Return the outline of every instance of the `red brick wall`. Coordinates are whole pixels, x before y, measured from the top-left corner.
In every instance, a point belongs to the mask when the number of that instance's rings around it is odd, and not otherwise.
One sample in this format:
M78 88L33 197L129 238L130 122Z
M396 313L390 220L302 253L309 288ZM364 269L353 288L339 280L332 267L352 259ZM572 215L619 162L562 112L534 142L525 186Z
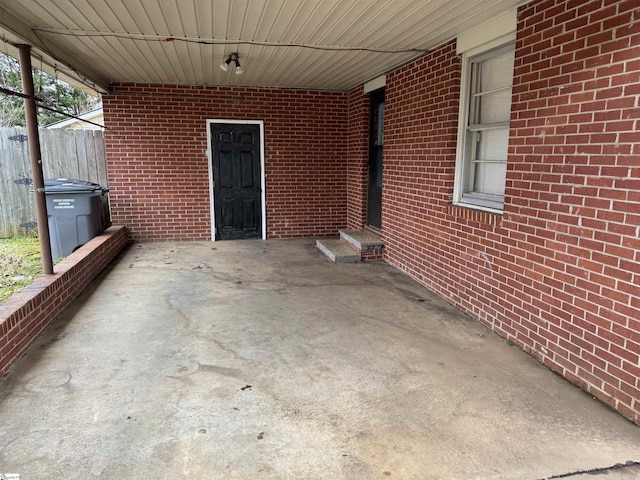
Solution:
M265 151L267 234L268 238L303 237L333 235L346 224L346 193L344 128L347 122L347 93L275 89L119 84L114 86L114 94L103 96L105 123L108 129L105 133L113 223L127 225L135 241L178 240L207 240L211 238L211 220L209 193L206 120L219 118L265 120Z
M128 241L127 230L123 227L113 226L87 243L54 267L54 274L37 278L34 282L15 293L8 299L0 304L0 376L4 375L27 351L37 338L113 259L126 245Z
M439 291L449 297L456 291L457 276L449 267L448 248L455 248L458 224L449 206L453 187L458 116L460 73L460 62L455 53L455 42L450 42L417 61L387 75L387 84L385 92L385 108L383 176L382 225L387 260L407 271L419 280L433 287L440 285Z
M348 102L348 142L347 155L349 160L347 166L347 223L349 228L360 228L366 221L367 182L368 174L368 147L369 113L370 104L368 96L364 94L364 89L360 87L350 92Z
M385 260L405 271L554 370L635 421L640 422L640 58L640 7L633 1L546 0L533 2L519 11L511 132L504 215L500 216L450 206L453 189L461 65L452 42L387 75L382 217ZM362 161L359 151L350 159L357 171ZM351 97L349 105L358 105L359 99Z
M503 223L506 246L498 270L504 270L506 287L514 290L507 298L517 315L505 312L519 344L562 374L634 420L640 422L640 108L640 4L636 1L582 1L537 1L521 11L519 20L507 189L508 203Z

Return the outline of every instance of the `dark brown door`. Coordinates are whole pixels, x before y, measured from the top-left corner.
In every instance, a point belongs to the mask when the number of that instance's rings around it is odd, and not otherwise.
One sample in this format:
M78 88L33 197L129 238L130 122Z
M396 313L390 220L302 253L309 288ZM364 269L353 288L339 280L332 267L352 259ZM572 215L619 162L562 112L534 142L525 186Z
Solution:
M211 124L212 154L214 185L214 209L216 240L262 238L262 206L260 144L259 125Z
M367 201L367 224L381 230L382 185L383 138L384 110L384 89L371 95L369 142L368 194Z

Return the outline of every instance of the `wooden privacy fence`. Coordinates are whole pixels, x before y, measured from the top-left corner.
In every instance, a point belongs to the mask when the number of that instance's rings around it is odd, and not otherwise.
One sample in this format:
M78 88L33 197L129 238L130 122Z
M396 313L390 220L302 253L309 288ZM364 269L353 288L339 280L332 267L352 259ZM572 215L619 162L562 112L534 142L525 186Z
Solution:
M26 129L21 127L14 128L0 128L0 238L15 236L35 235L37 226L30 167ZM104 188L108 188L103 130L82 130L40 129L40 137L44 178L71 178L98 183Z

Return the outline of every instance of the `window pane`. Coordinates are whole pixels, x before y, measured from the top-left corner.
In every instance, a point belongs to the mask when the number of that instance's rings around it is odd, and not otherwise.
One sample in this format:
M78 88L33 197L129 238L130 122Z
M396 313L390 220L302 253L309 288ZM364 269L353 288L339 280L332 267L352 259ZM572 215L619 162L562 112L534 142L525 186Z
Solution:
M477 103L476 112L476 118L472 119L472 124L483 124L509 121L510 117L511 103L511 89L505 89L496 91L479 96L474 99Z
M515 49L511 49L497 54L496 55L481 62L480 72L481 80L479 83L479 89L475 92L486 92L510 85L512 83Z
M506 176L506 163L479 163L475 165L474 180L474 192L495 195L504 195Z
M384 102L380 102L375 108L374 113L373 126L374 130L373 135L375 145L379 146L383 145L384 117Z
M476 148L473 160L507 161L509 129L507 128L501 128L499 129L494 129L477 132Z
M375 149L374 153L374 157L370 163L369 167L370 183L378 188L382 188L382 178L383 156L383 149L378 147L372 147Z

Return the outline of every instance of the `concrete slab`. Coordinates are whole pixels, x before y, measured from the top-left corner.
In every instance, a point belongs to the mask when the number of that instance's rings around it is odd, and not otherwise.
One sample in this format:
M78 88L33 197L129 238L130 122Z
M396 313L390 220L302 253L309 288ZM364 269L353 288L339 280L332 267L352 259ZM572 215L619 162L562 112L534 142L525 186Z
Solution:
M20 473L22 479L255 479L539 479L582 472L640 460L640 429L570 384L384 263L332 264L324 260L312 241L292 240L134 245L113 266L104 272L0 383L0 473Z

